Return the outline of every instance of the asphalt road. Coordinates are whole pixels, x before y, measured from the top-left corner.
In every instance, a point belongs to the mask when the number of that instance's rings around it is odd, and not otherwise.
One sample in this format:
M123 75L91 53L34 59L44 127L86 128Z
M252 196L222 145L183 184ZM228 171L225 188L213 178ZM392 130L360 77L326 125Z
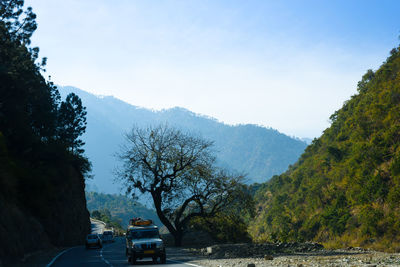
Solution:
M125 255L125 238L120 237L116 238L116 242L112 243L104 244L102 249L90 249L86 250L84 246L75 247L67 251L59 257L57 259L51 266L58 267L83 266L87 267L96 266L133 266L129 264ZM161 267L180 267L195 266L186 264L185 263L185 258L179 257L180 264L173 259L169 259L169 251L167 248L167 264L156 263L155 265L150 258L137 261L136 265L149 267L154 266ZM171 256L173 257L173 252L171 252Z
M98 221L91 220L91 225L92 233L102 234L105 227L106 226L102 223Z
M51 265L51 267L69 267L74 266L78 267L80 266L84 267L99 266L133 266L129 264L125 255L125 238L120 237L115 239L117 242L104 244L102 249L95 248L91 249L86 249L85 246L80 246L72 248L66 251L55 260ZM148 259L138 260L135 265L151 267L149 266L178 267L190 266L183 263L187 260L181 252L173 249L167 249L167 264L154 264L151 258ZM101 233L103 232L105 225L99 222L91 220L92 233ZM176 261L182 262L180 264ZM194 265L189 265L193 267Z

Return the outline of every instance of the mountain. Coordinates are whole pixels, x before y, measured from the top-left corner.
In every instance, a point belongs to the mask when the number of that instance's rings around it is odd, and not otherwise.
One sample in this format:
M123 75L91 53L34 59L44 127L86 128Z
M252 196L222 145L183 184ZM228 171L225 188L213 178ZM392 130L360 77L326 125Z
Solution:
M360 246L386 250L395 250L400 244L400 80L400 48L394 48L387 59L377 71L369 70L358 84L358 93L345 102L342 108L334 113L330 118L332 123L319 139L314 139L297 162L284 173L274 177L268 182L262 185L256 194L259 214L249 230L256 241L299 241L310 240L324 243L327 247Z
M95 210L107 210L111 212L112 217L117 219L122 222L122 228L128 225L131 218L138 217L153 220L154 223L159 226L163 226L159 219L155 211L155 210L150 209L126 196L122 195L112 194L107 194L95 192L87 192L86 195L88 211L92 212Z
M248 183L267 181L272 176L286 170L288 166L296 161L306 146L306 142L286 136L276 130L255 125L241 125L233 126L221 123L212 118L194 113L182 108L175 108L158 111L137 107L110 96L100 97L70 86L60 87L59 90L64 96L71 92L76 93L82 99L83 105L87 107L87 131L84 137L86 154L92 162L94 178L90 185L100 191L110 193L117 193L123 186L113 183L113 169L118 166L118 161L115 155L120 149L120 145L124 143L124 134L130 130L133 125L144 127L154 124L167 123L203 137L210 140L215 141L215 148L220 166L242 173L247 173Z

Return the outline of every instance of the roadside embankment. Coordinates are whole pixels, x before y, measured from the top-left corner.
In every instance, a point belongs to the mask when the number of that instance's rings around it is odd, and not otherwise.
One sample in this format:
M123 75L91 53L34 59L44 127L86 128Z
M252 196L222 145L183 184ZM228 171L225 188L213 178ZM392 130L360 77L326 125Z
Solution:
M367 266L371 267L386 266L400 266L400 253L386 253L369 250L365 250L361 248L352 248L336 250L332 250L324 249L320 244L314 243L266 243L264 244L223 244L200 248L187 248L184 250L192 252L195 256L190 262L197 265L207 267L215 266L232 267L230 266L259 267L276 266L285 267L292 266L296 267L315 266Z

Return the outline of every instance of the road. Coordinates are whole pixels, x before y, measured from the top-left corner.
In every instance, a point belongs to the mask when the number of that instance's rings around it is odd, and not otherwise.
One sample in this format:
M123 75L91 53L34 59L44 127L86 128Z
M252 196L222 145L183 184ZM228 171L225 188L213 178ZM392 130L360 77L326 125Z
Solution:
M133 266L129 264L125 255L125 239L119 236L114 243L104 244L102 249L92 249L86 250L84 246L74 247L63 254L50 266L54 267L58 267L83 266L81 267L102 266L106 267L113 266ZM186 264L183 262L189 261L180 255L175 255L176 251L172 248L167 250L167 264L154 264L151 259L138 260L136 265L149 267L154 266L161 267L182 267L195 266ZM179 260L181 263L175 261Z
M133 266L129 264L125 255L125 238L119 236L114 243L103 244L103 249L85 249L84 245L72 248L66 251L61 255L52 263L51 267L68 267L72 266L76 267L83 266L81 267L102 266L106 267L109 266ZM185 264L184 262L188 261L189 257L185 257L179 250L172 248L167 248L167 264L154 264L150 258L137 261L136 265L149 267L153 266L162 267L180 267L197 266L192 264ZM95 221L91 221L92 225L92 233L102 233L104 225Z
M105 227L105 224L99 221L95 220L92 220L91 218L91 225L92 233L102 234Z

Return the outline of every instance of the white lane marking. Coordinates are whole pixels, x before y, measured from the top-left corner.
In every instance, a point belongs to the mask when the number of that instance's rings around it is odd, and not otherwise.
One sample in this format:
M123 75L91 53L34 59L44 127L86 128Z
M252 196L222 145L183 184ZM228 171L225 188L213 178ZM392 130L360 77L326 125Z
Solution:
M113 265L107 260L103 257L103 246L100 251L100 256L101 258L105 263L111 267L113 267Z
M72 247L68 249L64 250L55 256L51 261L51 262L46 265L46 267L50 267L60 256L72 249L75 248L80 247L78 246L74 247Z
M172 260L167 258L167 260L174 262L183 264L196 267L202 267L202 266L190 263L186 263L181 261Z

